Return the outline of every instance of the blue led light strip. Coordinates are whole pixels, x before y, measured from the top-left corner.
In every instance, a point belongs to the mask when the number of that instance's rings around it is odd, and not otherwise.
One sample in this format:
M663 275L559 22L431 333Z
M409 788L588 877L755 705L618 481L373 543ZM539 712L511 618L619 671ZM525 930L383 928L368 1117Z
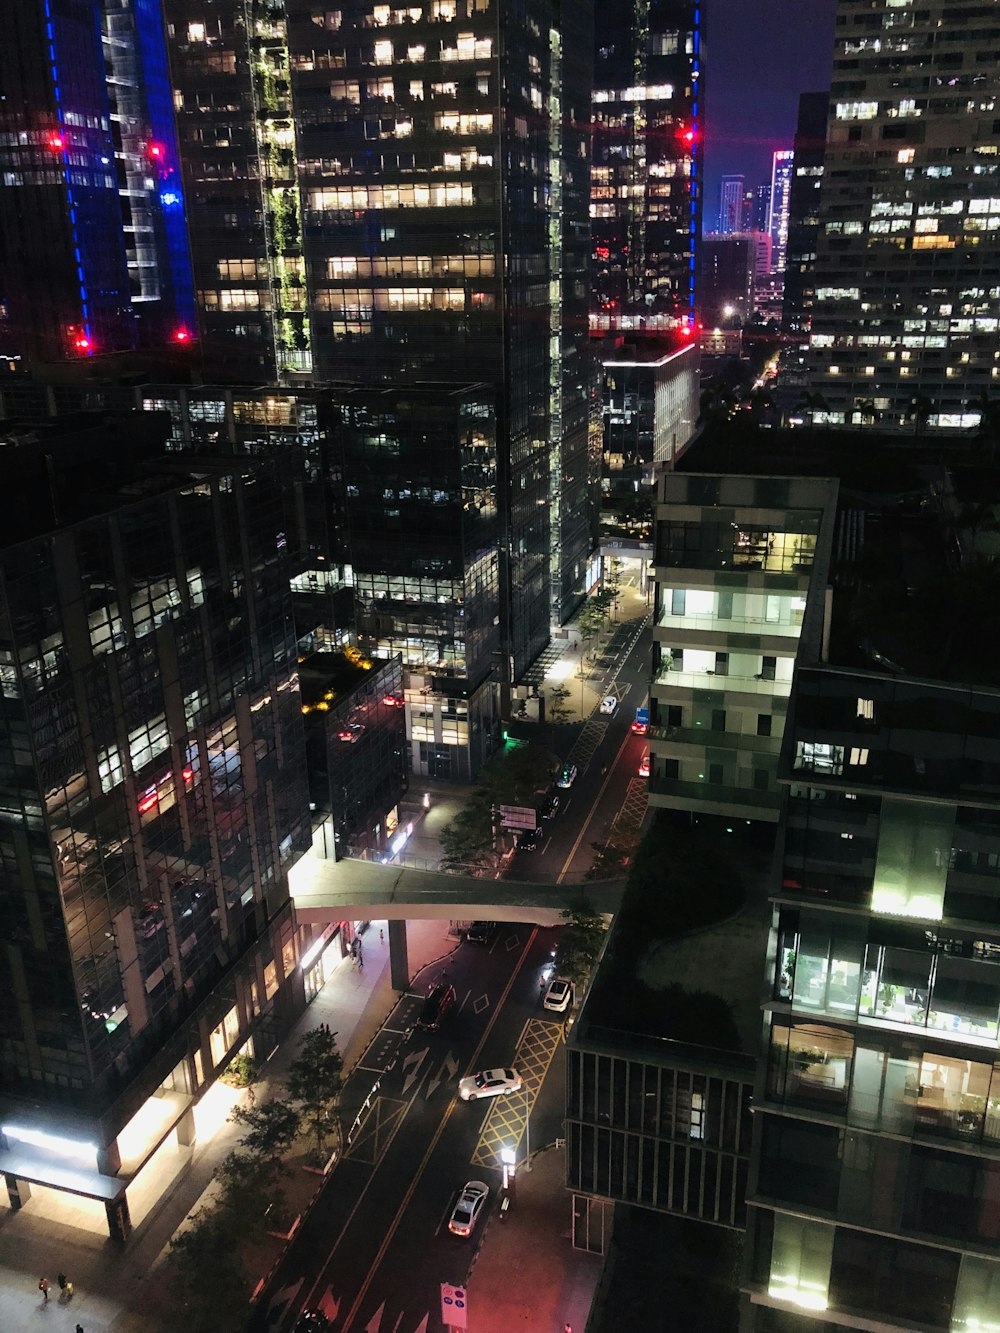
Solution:
M68 138L61 100L59 73L56 52L54 25L50 0L44 0L45 19L55 107L61 142L60 154L62 159L64 182L66 187L69 218L80 293L83 330L89 344L86 351L89 356L93 351L89 309L89 300L82 258L76 212L76 204L70 175L68 153Z
M697 4L694 9L692 40L692 100L691 127L695 137L692 143L690 175L690 204L689 237L691 253L689 263L689 325L694 329L695 311L696 258L700 238L697 234L698 204L700 189L700 179L698 175L698 153L701 142L699 122L700 46L700 8Z

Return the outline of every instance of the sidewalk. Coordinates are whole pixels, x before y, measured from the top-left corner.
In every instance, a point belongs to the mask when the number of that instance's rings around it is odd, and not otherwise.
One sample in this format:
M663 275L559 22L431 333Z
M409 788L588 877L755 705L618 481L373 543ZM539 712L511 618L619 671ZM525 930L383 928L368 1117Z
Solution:
M564 1149L552 1146L533 1155L531 1172L519 1168L515 1185L516 1192L504 1221L494 1214L468 1284L470 1323L478 1333L561 1333L567 1323L575 1333L585 1333L594 1296L603 1268L603 1257L573 1248L571 1238L572 1195L564 1188Z
M145 1171L158 1174L158 1180L140 1177L130 1191L141 1195L144 1185L158 1196L123 1248L107 1238L103 1207L38 1187L19 1214L0 1207L0 1331L18 1333L44 1327L47 1333L72 1333L78 1322L87 1333L171 1333L179 1326L171 1297L171 1273L166 1258L169 1241L202 1200L217 1165L235 1147L240 1130L223 1122L215 1133L189 1148L178 1147L174 1137ZM357 970L344 958L265 1067L256 1097L263 1101L273 1080L280 1084L304 1034L324 1022L337 1032L346 1072L351 1069L388 1016L395 1001L388 965L388 937L379 941L385 922L373 921L364 935L364 970ZM420 986L419 970L457 947L444 920L408 921L408 956L413 985ZM71 1302L60 1304L55 1278L58 1271L66 1272L76 1288ZM48 1277L52 1288L46 1305L36 1287L42 1274ZM161 1196L156 1187L172 1179ZM243 1095L228 1089L234 1101Z

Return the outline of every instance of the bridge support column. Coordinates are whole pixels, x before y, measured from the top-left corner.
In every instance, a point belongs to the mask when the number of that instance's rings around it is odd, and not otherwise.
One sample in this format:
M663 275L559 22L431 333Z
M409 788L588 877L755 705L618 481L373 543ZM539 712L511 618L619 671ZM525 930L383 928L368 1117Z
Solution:
M410 982L407 943L407 924L405 920L397 920L389 919L388 924L390 963L390 978L393 989L403 991L408 989Z

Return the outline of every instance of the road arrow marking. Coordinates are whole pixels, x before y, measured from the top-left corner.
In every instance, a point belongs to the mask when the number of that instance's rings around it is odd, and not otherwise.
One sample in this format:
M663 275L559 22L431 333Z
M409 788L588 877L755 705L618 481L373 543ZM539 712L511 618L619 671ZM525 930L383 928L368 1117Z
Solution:
M331 1321L336 1319L339 1312L340 1300L334 1297L332 1286L328 1286L324 1294L319 1303L319 1307L323 1314Z
M425 1314L425 1315L413 1333L426 1333L429 1325L429 1314Z
M449 1050L436 1076L429 1080L425 1097L430 1098L444 1080L454 1078L458 1071L459 1063Z
M429 1048L425 1048L421 1051L412 1053L406 1056L403 1063L405 1074L403 1089L404 1096L417 1079L423 1062L429 1052Z
M267 1312L267 1318L269 1325L272 1317L276 1310L291 1303L295 1298L305 1279L300 1277L298 1280L277 1292L270 1301Z
M378 1308L375 1314L365 1326L365 1333L378 1333L381 1323L381 1321L385 1306L384 1300Z

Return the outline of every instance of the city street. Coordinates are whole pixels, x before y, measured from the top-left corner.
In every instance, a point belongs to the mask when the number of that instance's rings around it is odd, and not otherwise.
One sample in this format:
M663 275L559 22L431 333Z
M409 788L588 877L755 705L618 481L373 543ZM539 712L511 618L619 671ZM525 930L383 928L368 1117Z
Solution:
M562 1019L542 1011L540 977L549 960L556 933L527 926L503 927L488 947L463 943L451 957L422 975L425 988L446 973L458 996L436 1032L414 1028L424 991L404 995L353 1072L343 1095L342 1121L348 1142L319 1199L292 1242L248 1328L258 1332L289 1330L300 1310L321 1307L339 1333L422 1333L439 1327L439 1283L464 1284L487 1228L496 1216L502 1176L500 1152L507 1147L521 1163L529 1151L551 1143L560 1135L563 1103ZM522 1091L475 1104L456 1099L457 1079L477 1069L514 1065L525 1080ZM469 1239L450 1236L446 1225L461 1186L473 1179L487 1183L491 1196Z

